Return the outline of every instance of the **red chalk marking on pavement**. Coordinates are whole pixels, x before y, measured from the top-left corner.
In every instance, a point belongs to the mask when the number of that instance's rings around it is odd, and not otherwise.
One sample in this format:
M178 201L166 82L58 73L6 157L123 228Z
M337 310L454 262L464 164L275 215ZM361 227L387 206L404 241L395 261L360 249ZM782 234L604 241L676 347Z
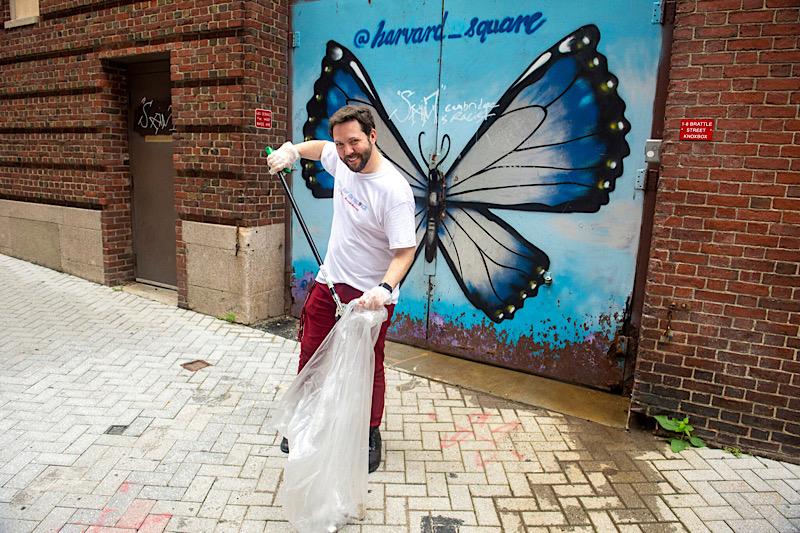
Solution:
M111 524L106 523L112 513L116 512L116 508L104 507L101 511L96 523L92 525L86 533L96 533L97 528L109 525ZM91 528L95 528L94 530Z
M474 438L474 435L471 430L465 429L456 428L457 432L451 436L446 438L442 440L441 447L443 449L449 448L459 442L466 440L471 436Z
M146 517L138 531L138 533L161 533L166 527L172 516L171 514L151 514Z
M135 499L129 506L123 515L119 519L115 525L115 527L122 528L130 528L137 529L142 525L150 510L156 502L153 500L143 500Z
M488 414L482 413L478 413L476 414L472 414L468 415L468 419L471 423L480 424L485 423L485 421L491 416Z
M489 430L493 433L505 433L512 432L522 426L521 422L517 421L515 422L507 423L500 426L496 428Z
M456 426L456 433L448 437L441 439L441 449L446 449L451 447L458 443L471 438L475 439L475 435L473 431L469 429ZM492 435L497 434L507 434L520 428L523 424L519 421L515 421L506 423L494 428L489 427L489 430ZM476 413L467 415L468 420L475 426L482 425L488 426L487 420L489 419L490 415L483 413ZM484 463L479 453L476 460L476 466L483 469ZM512 452L518 460L522 461L527 460L523 455L514 450ZM491 442L496 450L496 443L487 439L481 439L479 440Z

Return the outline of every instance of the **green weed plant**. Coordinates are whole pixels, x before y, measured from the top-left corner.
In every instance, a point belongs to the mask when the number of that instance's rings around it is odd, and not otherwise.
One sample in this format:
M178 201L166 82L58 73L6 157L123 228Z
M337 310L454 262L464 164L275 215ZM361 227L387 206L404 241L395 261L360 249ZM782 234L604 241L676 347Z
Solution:
M675 453L679 453L691 445L692 447L701 448L706 446L705 442L700 438L692 434L694 428L689 422L689 418L679 419L663 415L659 415L654 417L660 426L664 429L677 435L670 439L671 450Z

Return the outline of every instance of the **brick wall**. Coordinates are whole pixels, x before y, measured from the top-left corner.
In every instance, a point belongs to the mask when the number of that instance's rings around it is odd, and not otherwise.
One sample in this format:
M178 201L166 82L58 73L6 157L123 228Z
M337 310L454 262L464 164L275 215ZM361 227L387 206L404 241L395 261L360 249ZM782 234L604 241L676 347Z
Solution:
M179 302L186 303L185 261L180 222L186 220L252 226L284 222L283 198L273 181L267 179L260 153L266 143L279 144L286 136L288 116L288 68L286 61L288 2L189 0L142 2L123 0L88 2L41 0L39 23L0 31L0 198L102 209L105 279L109 285L133 278L130 180L127 150L127 95L125 62L148 53L170 57L174 134L175 196L177 213ZM274 115L273 130L256 130L252 124L255 107L271 108ZM9 20L8 2L1 3L0 15Z
M633 399L635 406L648 414L669 413L689 416L701 435L720 445L729 445L783 459L800 460L800 368L798 330L800 323L800 118L798 112L800 101L800 3L795 0L680 0L677 5L665 121L665 142L657 199ZM705 118L715 120L714 142L678 141L681 118ZM663 335L669 323L672 335Z

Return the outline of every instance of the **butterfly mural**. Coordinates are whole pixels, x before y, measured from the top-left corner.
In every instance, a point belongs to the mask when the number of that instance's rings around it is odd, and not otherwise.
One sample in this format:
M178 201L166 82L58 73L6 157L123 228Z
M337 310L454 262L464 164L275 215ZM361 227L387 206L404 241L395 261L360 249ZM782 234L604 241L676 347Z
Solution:
M306 105L307 119L303 128L304 139L330 140L328 117L345 104L369 106L375 118L379 149L407 179L415 196L418 252L430 263L440 253L468 301L495 323L512 318L528 297L535 297L551 264L547 254L528 241L494 210L532 211L558 213L595 212L608 202L629 150L625 137L631 126L624 116L625 104L617 92L617 78L608 71L606 58L596 50L601 34L595 25L586 25L575 30L537 57L507 89L447 170L442 170L450 151L450 136L444 135L439 146L444 155L426 162L422 149L423 131L418 136L419 160L391 120L367 71L351 51L335 41L328 41L320 75L314 85L314 94ZM315 198L332 198L334 179L317 161L302 160L302 177Z

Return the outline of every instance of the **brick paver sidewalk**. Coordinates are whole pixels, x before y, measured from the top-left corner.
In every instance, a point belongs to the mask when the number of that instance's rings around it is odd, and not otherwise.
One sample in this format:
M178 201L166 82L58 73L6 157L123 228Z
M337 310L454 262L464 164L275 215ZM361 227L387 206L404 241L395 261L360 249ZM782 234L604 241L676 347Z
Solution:
M185 310L171 307L0 255L0 532L291 531L276 497L285 459L276 446L277 438L265 421L277 395L293 379L298 349L296 342ZM800 466L746 456L737 459L722 450L690 450L676 455L649 434L622 431L389 370L383 437L385 463L370 479L370 503L365 521L342 531L426 533L590 531L740 531L800 532ZM193 372L179 366L199 358L213 365Z

